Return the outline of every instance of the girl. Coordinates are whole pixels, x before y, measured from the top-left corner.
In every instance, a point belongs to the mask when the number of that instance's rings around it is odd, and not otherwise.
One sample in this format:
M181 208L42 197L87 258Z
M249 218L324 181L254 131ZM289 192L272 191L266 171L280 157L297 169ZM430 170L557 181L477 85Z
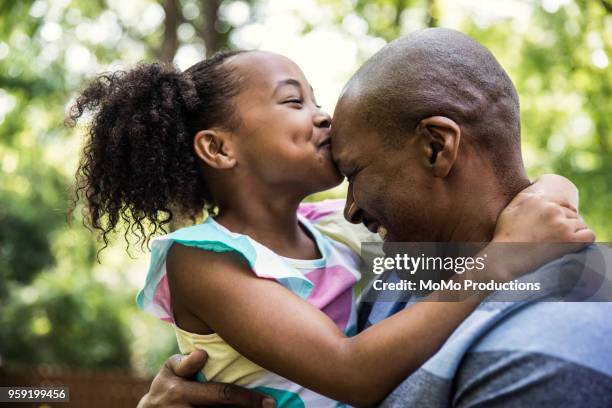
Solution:
M337 220L343 204L336 201L299 205L307 195L336 186L342 179L330 156L330 116L321 111L301 70L291 60L275 54L253 51L222 53L198 63L182 73L159 64L143 65L131 71L102 75L81 93L70 116L75 121L86 111L93 111L93 120L79 171L79 192L84 195L92 225L101 231L104 242L121 220L146 241L179 215L196 219L205 209L215 216L152 241L152 259L145 285L138 297L140 307L173 324L181 353L204 348L210 358L199 379L239 384L269 394L279 406L336 406L338 401L356 405L375 404L430 357L486 294L480 293L460 302L421 302L354 336L359 256L344 243L367 241L365 230L337 232L348 225ZM502 214L498 225L512 225L512 232L498 228L494 237L520 242L531 236L541 208L531 203ZM573 232L561 237L556 232L564 220L549 220L536 233L539 240L576 241ZM503 268L473 276L473 280L507 279L525 272L528 266Z

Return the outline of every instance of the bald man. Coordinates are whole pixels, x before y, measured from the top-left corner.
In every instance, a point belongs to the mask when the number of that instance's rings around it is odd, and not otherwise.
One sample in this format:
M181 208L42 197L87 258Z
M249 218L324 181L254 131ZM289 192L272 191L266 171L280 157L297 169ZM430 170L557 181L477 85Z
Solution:
M517 93L508 75L487 49L467 36L449 29L428 29L392 42L364 64L345 87L334 114L332 130L333 155L341 171L350 181L345 216L351 222L378 226L388 242L479 242L491 240L496 220L502 208L529 183L521 158L519 105ZM612 303L506 302L488 302L481 305L456 331L439 352L397 388L381 405L387 407L423 406L428 407L526 406L612 407L612 311ZM415 300L409 296L404 302L362 302L360 312L361 330L412 304ZM577 258L565 257L539 270L535 274L555 276ZM590 256L605 257L608 269L612 264L612 255L604 249L593 247L580 254L582 264ZM397 275L386 275L387 282L397 281ZM366 294L363 299L376 300Z
M460 242L490 242L499 213L517 193L530 184L523 165L520 148L520 118L517 92L507 74L487 49L463 34L447 29L428 29L397 40L389 44L364 64L345 87L336 108L332 130L332 151L340 170L350 180L345 215L349 221L377 227L387 241ZM457 330L436 355L402 383L381 405L388 407L422 406L427 407L535 406L612 407L612 303L506 302L488 302L482 304ZM180 406L190 406L188 395L200 396L199 403L229 403L245 406L263 404L262 397L231 386L203 385L182 381L166 367L158 376L150 394L143 400L142 407L160 406L150 402L156 400ZM359 318L361 331L415 302L410 293L399 302L375 302L370 291L361 304ZM570 262L582 262L595 253L612 265L612 258L608 252L592 247L573 257L564 257L540 269L537 273L555 275ZM186 360L196 370L202 363L202 354ZM383 276L389 283L399 279L395 273Z

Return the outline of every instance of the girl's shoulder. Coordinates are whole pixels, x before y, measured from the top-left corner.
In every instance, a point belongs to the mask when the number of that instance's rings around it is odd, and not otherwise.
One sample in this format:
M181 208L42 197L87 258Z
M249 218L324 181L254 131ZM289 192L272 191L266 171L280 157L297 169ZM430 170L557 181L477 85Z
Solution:
M217 253L231 252L240 255L248 265L256 277L275 280L300 297L306 298L310 293L314 285L298 270L285 262L282 258L266 247L258 243L246 235L231 232L216 222L211 218L207 218L203 223L179 229L171 233L154 239L151 244L151 258L144 286L137 295L137 303L140 308L168 322L174 322L171 304L167 273L166 262L170 248L176 243L186 246Z
M345 199L328 199L315 202L304 202L299 205L298 209L298 213L313 223L323 220L331 216L342 215L345 204Z
M153 255L163 256L168 248L175 243L181 244L185 246L194 247L213 252L227 252L232 251L240 253L251 266L255 261L257 254L257 250L247 236L241 234L233 233L217 223L210 217L201 223L181 228L169 234L153 239L151 249Z
M312 223L315 228L328 237L346 245L358 255L361 251L361 243L366 242L381 242L380 236L371 232L362 224L353 224L347 221L344 217L344 213L345 199L331 199L317 202L310 202L299 204L298 213Z

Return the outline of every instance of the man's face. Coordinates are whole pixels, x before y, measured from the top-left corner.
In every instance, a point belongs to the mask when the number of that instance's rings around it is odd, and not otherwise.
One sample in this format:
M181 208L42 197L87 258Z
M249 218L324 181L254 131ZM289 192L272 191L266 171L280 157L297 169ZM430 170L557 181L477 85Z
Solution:
M332 154L342 174L348 178L349 186L345 211L345 218L352 223L363 223L371 232L380 232L386 241L434 241L436 237L432 223L439 212L431 187L432 179L420 161L425 160L413 139L409 137L400 147L392 148L384 145L381 136L363 124L355 107L355 98L345 93L339 101L335 111L332 127Z

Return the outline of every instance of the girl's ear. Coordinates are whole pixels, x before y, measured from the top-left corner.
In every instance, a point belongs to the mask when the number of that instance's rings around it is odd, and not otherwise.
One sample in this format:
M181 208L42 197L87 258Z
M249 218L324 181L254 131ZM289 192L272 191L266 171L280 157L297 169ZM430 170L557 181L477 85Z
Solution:
M200 130L194 137L194 149L198 157L208 165L213 168L220 169L228 169L232 168L236 165L236 161L232 147L232 144L228 133L216 130L208 130Z
M422 119L416 130L417 141L422 148L421 150L424 164L431 169L432 174L436 177L444 178L449 174L457 159L459 147L461 139L461 130L458 124L448 117L436 116Z

